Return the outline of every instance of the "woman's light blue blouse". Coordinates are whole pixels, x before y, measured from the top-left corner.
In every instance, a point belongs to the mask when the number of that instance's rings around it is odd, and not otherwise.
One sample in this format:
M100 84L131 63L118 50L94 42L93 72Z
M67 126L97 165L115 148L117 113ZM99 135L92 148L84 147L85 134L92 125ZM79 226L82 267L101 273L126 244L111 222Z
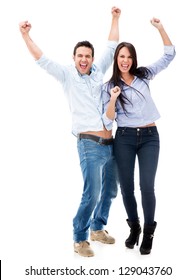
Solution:
M149 75L148 79L140 79L135 77L130 86L125 84L123 95L131 102L124 104L125 110L122 107L119 100L117 100L116 105L116 115L115 119L118 127L136 127L145 126L156 121L160 116L159 112L153 100L150 92L149 83L157 74L167 67L174 58L176 53L174 46L164 46L164 54L159 60L152 64L146 67L150 70L151 75ZM113 125L113 121L106 116L106 112L108 104L110 97L108 86L108 82L103 85L102 89L103 107L103 121L105 126L107 130L111 130Z

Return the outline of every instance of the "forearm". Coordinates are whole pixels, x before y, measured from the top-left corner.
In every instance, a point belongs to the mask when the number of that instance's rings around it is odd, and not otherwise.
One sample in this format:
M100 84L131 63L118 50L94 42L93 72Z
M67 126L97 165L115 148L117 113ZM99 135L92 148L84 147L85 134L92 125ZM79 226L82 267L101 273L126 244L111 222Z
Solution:
M40 48L36 45L30 37L28 33L26 34L22 34L22 38L23 38L26 44L28 49L31 54L35 59L36 60L40 59L40 57L41 57L43 53Z
M110 118L108 119L114 120L115 116L115 109L116 99L111 98L109 103L108 106L106 113L107 118Z
M117 17L113 17L115 18L112 18L111 28L109 33L108 40L113 41L117 41L118 43L119 39L119 19Z
M159 32L161 36L163 43L165 46L169 46L173 44L172 43L169 37L164 28L165 27L162 27L158 29Z

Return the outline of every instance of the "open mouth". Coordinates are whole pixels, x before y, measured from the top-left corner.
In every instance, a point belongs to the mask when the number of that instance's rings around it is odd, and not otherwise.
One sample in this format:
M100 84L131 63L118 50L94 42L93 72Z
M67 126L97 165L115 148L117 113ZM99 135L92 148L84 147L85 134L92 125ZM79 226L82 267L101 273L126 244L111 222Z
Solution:
M83 63L80 64L81 69L85 70L87 68L87 64Z
M121 66L124 70L128 70L129 69L129 65L125 64L122 64Z

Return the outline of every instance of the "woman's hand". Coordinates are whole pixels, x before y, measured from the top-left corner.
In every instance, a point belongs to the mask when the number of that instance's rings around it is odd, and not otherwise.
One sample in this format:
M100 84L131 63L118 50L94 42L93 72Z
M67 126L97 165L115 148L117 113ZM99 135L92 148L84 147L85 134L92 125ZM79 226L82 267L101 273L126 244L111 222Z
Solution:
M111 98L118 99L116 98L120 95L121 91L120 87L116 86L110 90L111 96Z

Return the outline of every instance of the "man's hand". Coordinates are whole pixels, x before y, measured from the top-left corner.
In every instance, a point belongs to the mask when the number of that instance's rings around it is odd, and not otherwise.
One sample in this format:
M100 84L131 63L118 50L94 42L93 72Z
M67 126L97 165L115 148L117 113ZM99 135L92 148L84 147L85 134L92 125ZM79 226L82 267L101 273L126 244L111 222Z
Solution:
M31 28L31 24L27 21L24 21L19 23L20 32L24 35L24 34L28 34Z
M40 59L40 58L42 55L43 54L40 48L34 43L29 34L29 32L31 28L31 24L27 21L24 21L19 23L19 28L23 38L27 46L27 47L32 55L36 60Z

